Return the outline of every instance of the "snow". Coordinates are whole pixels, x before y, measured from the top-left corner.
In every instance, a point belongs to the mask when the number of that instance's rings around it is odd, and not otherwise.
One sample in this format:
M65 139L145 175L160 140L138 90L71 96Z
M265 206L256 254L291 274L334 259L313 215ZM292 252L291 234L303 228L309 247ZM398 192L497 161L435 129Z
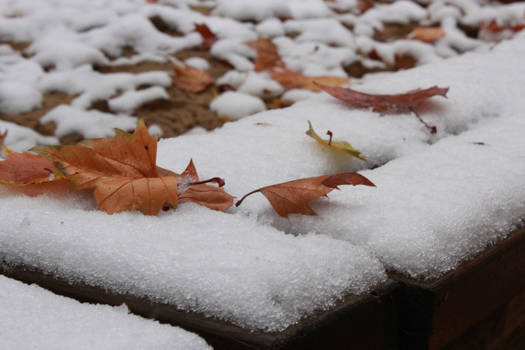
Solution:
M149 102L161 99L169 99L169 95L163 87L155 86L144 89L137 91L132 90L128 91L117 97L113 98L108 101L109 108L114 112L127 113L132 113L135 109L148 102Z
M207 60L204 59L200 57L191 57L184 61L185 63L186 64L195 68L203 70L209 70L210 66L210 65Z
M4 349L18 349L22 350L37 349L48 350L73 349L143 349L200 350L211 349L202 338L179 328L164 325L129 314L126 306L114 307L99 305L83 304L71 299L55 295L35 285L27 285L0 275L0 347Z
M43 136L29 128L18 125L11 122L0 120L0 132L2 133L6 131L8 132L6 139L4 141L4 145L8 147L8 148L17 152L25 151L37 145L48 145L57 144L59 140L54 137Z
M166 95L172 80L167 72L101 74L98 67L167 61L168 55L187 48L198 48L203 42L194 25L206 23L219 39L210 50L211 57L230 63L234 67L215 82L233 89L215 98L209 107L219 115L238 120L210 133L199 127L185 135L159 142L158 165L180 172L192 157L202 178L225 177L227 191L238 197L256 188L299 178L346 171L360 171L378 187L345 187L311 203L319 215L279 218L261 194L252 195L239 207L220 213L187 203L158 217L147 217L135 212L109 215L95 210L95 204L81 193L62 198L20 196L1 189L0 211L11 213L0 222L0 258L11 264L25 264L73 281L80 281L174 305L183 310L191 310L253 330L280 331L317 310L326 310L347 293L362 294L387 280L385 269L419 278L436 278L490 245L502 240L525 217L523 117L525 33L497 45L492 42L510 34L487 35L487 40L469 38L458 26L483 26L496 19L499 25L523 24L524 4L496 5L482 1L452 0L434 1L425 8L410 0L378 4L360 16L356 0L272 0L160 1L154 5L142 0L100 0L0 1L0 40L31 43L20 52L0 44L0 114L21 114L40 107L45 93L60 92L75 96L70 105L60 105L47 112L40 122L56 122L56 138L77 132L86 138L112 136L114 127L130 130L136 125L135 109ZM397 54L409 54L418 61L416 69L370 75L348 82L353 89L370 93L388 94L435 86L450 87L448 98L434 97L428 107L417 109L424 120L438 128L434 136L410 113L380 115L369 110L352 110L326 94L300 90L285 91L267 72L253 72L256 51L244 44L260 36L272 39L288 69L309 76L334 75L347 77L346 67L357 61L368 67L382 68L394 63ZM440 25L447 35L433 44L406 39L382 42L373 36L389 22ZM305 135L308 119L321 135L330 129L335 139L348 141L366 157L364 161L322 148ZM0 121L0 130L9 129L6 145L17 150L58 141L10 123ZM268 111L261 97L275 97L298 102L290 108ZM169 36L152 25L155 16L182 36ZM107 101L112 114L91 109L96 101ZM211 16L203 16L189 6L214 6ZM185 63L208 70L206 61L193 56ZM161 128L153 124L149 131L160 135ZM374 50L382 61L366 57ZM340 16L336 10L352 10Z
M40 123L45 124L49 122L55 122L57 126L55 130L55 136L60 137L73 133L77 133L81 135L85 138L106 137L114 136L114 128L118 128L131 131L135 128L137 122L137 118L124 115L116 115L94 110L88 111L70 106L60 105L50 111L40 119Z
M263 196L252 196L238 209L247 215L256 215L262 223L270 223L286 232L299 233L314 231L348 241L368 250L388 267L415 277L430 278L440 276L483 248L504 237L524 214L520 180L525 170L517 164L525 150L520 135L525 131L516 116L525 108L522 98L525 72L520 62L524 54L525 34L501 44L489 53L472 53L401 72L372 75L355 89L373 93L396 93L434 85L451 87L447 98L433 97L431 106L419 112L428 123L438 126L438 134L432 135L411 114L385 115L362 110L351 110L331 97L324 95L300 102L287 109L269 111L229 124L207 135L190 135L162 141L159 146L159 165L170 168L182 168L187 157L191 156L202 173L209 175L220 173L226 180L226 191L238 196L260 187L304 177L379 167L362 173L378 184L377 188L349 188L328 196L334 200L318 200L316 208L321 208L317 217L294 216L288 221L279 218ZM328 152L305 135L308 119L321 134L330 129L336 139L348 141L367 158L367 162ZM491 146L477 148L468 143L487 140ZM177 154L169 153L169 149L177 149Z
M267 108L264 103L260 98L239 92L233 92L229 91L220 95L211 102L210 107L211 110L216 112L219 116L225 116L231 119L237 119L263 111Z
M178 209L154 218L132 213L109 215L93 209L93 203L81 196L58 199L43 196L34 198L3 194L0 210L13 213L0 222L0 256L8 263L21 263L47 271L64 278L101 286L120 293L127 293L174 305L183 310L190 310L227 320L244 327L272 331L281 330L316 310L328 308L345 293L362 293L385 280L385 274L380 263L363 250L321 235L307 234L296 237L283 233L272 227L258 223L254 217L217 212L192 204L180 205Z

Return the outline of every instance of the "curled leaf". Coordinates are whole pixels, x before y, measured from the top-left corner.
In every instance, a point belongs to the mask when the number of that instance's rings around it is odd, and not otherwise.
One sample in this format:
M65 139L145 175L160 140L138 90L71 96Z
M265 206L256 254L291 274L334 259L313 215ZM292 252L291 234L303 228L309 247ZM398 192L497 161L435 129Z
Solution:
M376 95L364 93L347 88L333 87L320 84L316 84L320 88L334 97L344 102L351 107L364 109L369 108L376 112L382 113L389 112L404 112L411 111L422 124L433 134L437 131L436 127L428 124L422 119L414 108L423 104L430 98L434 96L439 96L446 97L449 87L443 88L435 86L425 89L417 89L405 93L389 95L390 94L380 95Z
M174 69L176 74L172 75L172 81L173 85L182 90L189 92L196 93L200 92L204 90L213 83L213 78L207 71L199 69L189 66L182 66L178 64L172 60L171 63Z
M375 186L372 182L365 177L357 173L339 173L329 175L300 179L260 188L249 193L242 197L235 205L238 206L243 202L245 198L254 193L259 192L263 194L270 202L275 211L282 217L287 217L291 214L317 215L307 203L319 197L327 194L340 185L358 185Z
M344 102L351 107L364 109L369 108L376 112L404 112L424 103L430 98L434 96L439 96L446 97L449 88L442 88L435 86L425 89L420 89L412 90L408 92L400 94L391 94L377 95L364 93L350 89L330 86L322 84L316 83L317 86L334 97Z
M251 42L247 42L244 44L256 50L257 54L255 61L255 66L254 70L258 72L277 67L285 68L285 63L281 59L276 46L270 39L260 37L255 41Z
M332 149L342 153L356 157L363 160L367 159L363 156L362 156L361 152L351 146L351 144L345 141L336 141L332 140L332 133L328 130L329 138L330 139L326 140L322 139L313 129L312 125L310 121L308 121L309 128L306 132L307 135L311 137L315 140L321 145L330 149Z
M327 76L310 77L288 70L272 70L271 75L273 79L281 84L286 89L304 89L312 91L320 91L321 89L318 84L337 87L347 84L349 80L347 77Z

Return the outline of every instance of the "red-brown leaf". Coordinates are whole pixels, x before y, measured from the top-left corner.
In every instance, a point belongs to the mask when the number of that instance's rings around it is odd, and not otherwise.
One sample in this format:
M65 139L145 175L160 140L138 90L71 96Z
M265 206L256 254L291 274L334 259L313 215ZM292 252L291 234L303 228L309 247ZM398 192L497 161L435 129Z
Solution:
M238 207L246 197L257 192L261 192L270 202L275 211L282 217L287 217L291 214L317 215L307 203L319 197L327 194L340 185L358 185L375 186L372 182L365 177L357 173L339 173L295 180L287 182L260 188L249 193L242 197L236 204Z
M439 96L446 97L449 87L443 88L435 86L425 89L417 89L402 94L384 95L376 95L364 93L346 88L334 87L316 83L317 86L334 97L344 102L351 107L365 109L371 107L373 111L382 113L387 112L404 112L424 103L430 98L434 96Z
M257 54L255 61L255 71L262 71L276 67L285 68L285 63L281 59L276 46L270 39L259 37L257 41L249 42L244 43L250 47L256 50Z
M199 24L195 25L195 30L201 35L203 40L203 44L202 45L205 50L210 50L213 45L218 39L216 35L210 29L206 24Z

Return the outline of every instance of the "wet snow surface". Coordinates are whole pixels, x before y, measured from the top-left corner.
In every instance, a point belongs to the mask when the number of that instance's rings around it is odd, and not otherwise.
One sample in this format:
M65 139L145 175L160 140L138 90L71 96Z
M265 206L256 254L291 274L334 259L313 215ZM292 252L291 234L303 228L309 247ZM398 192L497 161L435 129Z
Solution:
M203 2L166 0L151 4L144 1L104 0L0 1L0 41L30 43L24 55L7 45L0 45L0 112L23 113L41 106L43 93L58 91L76 95L71 104L53 108L43 119L57 123L57 138L75 131L87 137L108 136L114 127L132 130L137 121L132 111L149 100L167 98L166 89L172 82L166 72L100 74L93 65L111 65L120 62L165 61L166 55L202 44L194 25L205 22L219 37L210 54L228 62L234 68L218 80L238 91L221 94L210 108L238 120L210 133L198 131L159 142L158 165L180 172L192 157L202 178L221 176L226 180L226 191L238 197L258 187L294 179L344 171L360 171L378 187L346 187L312 203L319 216L290 216L289 220L278 217L262 195L251 196L239 207L220 213L190 204L152 218L135 212L110 215L97 211L93 202L77 194L64 199L41 196L33 198L1 192L0 209L5 215L0 224L0 257L8 263L23 263L66 278L164 302L253 329L280 331L314 311L328 309L346 293L362 294L387 280L385 268L419 278L436 278L505 236L525 217L525 120L522 113L525 108L525 34L504 31L488 39L510 38L500 43L471 38L459 29L460 25L477 27L495 20L503 27L521 23L525 5L481 5L482 1L436 1L426 8L407 1L377 6L358 16L358 1L257 1L223 0L204 2L213 9L208 17L190 8ZM253 73L255 51L242 43L255 40L260 35L272 38L288 68L306 75L346 75L345 66L358 61L364 65L380 66L407 52L417 59L418 66L410 70L369 75L349 81L352 88L369 93L398 93L432 86L451 87L447 99L435 97L430 105L419 112L428 123L437 126L438 134L432 135L409 113L380 115L367 110L351 110L327 94L298 90L285 91L288 100L300 101L290 108L265 111L262 95L280 96L284 89L266 73ZM433 44L412 40L376 41L373 34L394 18L396 23L440 24L447 35ZM308 119L321 135L330 129L336 139L346 140L363 153L365 161L330 152L305 135ZM1 121L0 128L10 130L5 144L18 151L37 144L56 143L56 138L39 136L34 131ZM174 37L158 31L148 18L157 16L182 36ZM109 112L90 110L91 103L108 98ZM129 318L120 311L93 307L94 312L105 312ZM22 289L21 285L2 279L5 288ZM204 68L207 62L194 58L187 63ZM133 48L134 57L121 58L124 48ZM382 60L371 60L365 54L373 50ZM43 296L36 287L23 287Z

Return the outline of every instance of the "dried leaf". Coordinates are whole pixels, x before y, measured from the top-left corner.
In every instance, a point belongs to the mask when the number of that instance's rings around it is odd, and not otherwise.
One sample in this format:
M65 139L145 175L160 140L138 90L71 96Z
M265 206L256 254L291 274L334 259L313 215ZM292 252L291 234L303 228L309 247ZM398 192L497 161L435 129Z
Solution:
M207 71L199 69L189 66L182 66L178 64L172 60L171 62L176 74L172 75L172 81L175 86L180 89L189 92L196 93L200 92L204 90L213 83L213 78Z
M416 89L403 94L385 95L375 95L363 93L346 88L334 87L318 84L317 85L323 90L338 99L344 102L351 107L365 109L371 107L373 111L381 113L390 112L404 112L411 111L422 124L434 135L437 131L436 127L428 124L422 119L414 108L425 103L428 99L434 96L439 96L446 97L449 88L442 88L435 86L425 89Z
M424 103L430 98L434 96L441 96L446 97L449 88L442 88L435 86L425 89L417 89L402 94L384 95L376 95L359 92L351 89L346 88L334 87L316 83L317 86L334 97L344 102L351 107L365 109L371 107L373 111L382 113L387 112L406 112Z
M321 176L301 179L264 187L260 188L249 193L242 197L236 204L238 207L246 197L257 192L261 192L270 202L275 211L282 217L287 217L291 214L317 215L307 203L319 197L327 194L340 185L358 185L375 186L372 182L365 177L357 173L340 173L336 174L326 175Z
M244 43L257 51L257 56L255 60L255 71L262 71L276 67L285 68L285 63L281 59L276 46L270 39L259 37L257 41L249 42Z
M416 27L408 36L409 39L418 40L424 42L431 43L446 36L445 31L440 27Z
M195 30L201 35L203 40L203 44L202 45L205 50L210 50L213 45L218 39L216 35L210 29L206 24L199 24L195 25Z
M497 21L493 20L487 24L483 23L480 24L480 29L496 34L508 30L514 33L518 32L524 29L525 25L524 24L520 24L503 26L499 25Z
M321 84L327 86L331 86L338 87L347 84L349 80L347 77L327 76L310 77L302 75L302 74L287 70L282 71L272 70L271 74L273 79L280 83L285 89L304 89L312 91L319 91L322 89L316 84Z
M306 132L306 134L316 140L319 144L323 146L340 152L349 155L356 157L363 160L366 160L357 149L353 148L349 142L343 141L332 141L332 132L328 130L329 139L327 140L322 139L313 129L310 121L308 121L309 128Z

